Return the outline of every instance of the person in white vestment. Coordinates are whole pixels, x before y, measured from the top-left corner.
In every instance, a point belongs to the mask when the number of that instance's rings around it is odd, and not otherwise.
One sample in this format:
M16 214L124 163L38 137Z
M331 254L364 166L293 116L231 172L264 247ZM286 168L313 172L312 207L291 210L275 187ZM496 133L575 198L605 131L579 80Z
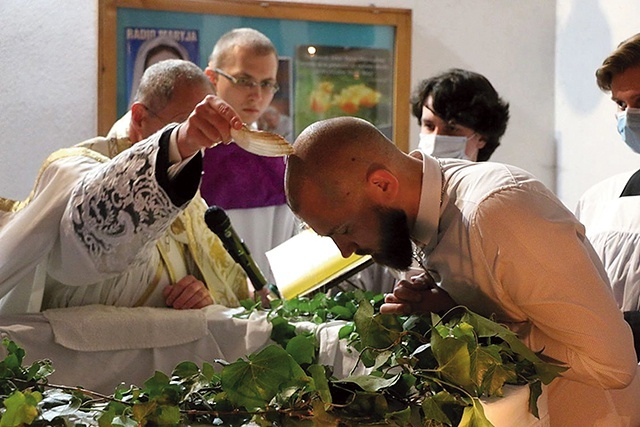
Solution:
M640 360L640 171L627 171L606 179L587 190L581 197L576 208L576 215L585 226L588 236L602 261L608 274L617 303L633 330L636 349ZM623 41L604 61L596 73L597 84L602 91L611 94L611 99L618 105L617 118L617 128L623 140L633 152L640 154L640 33Z
M284 159L279 157L263 157L246 151L234 144L230 144L205 152L201 192L208 205L217 205L225 210L240 238L244 240L256 263L270 283L275 283L267 257L266 252L292 237L296 231L296 219L286 204L284 192ZM268 37L253 28L237 28L222 35L214 47L205 70L215 88L217 95L232 106L247 126L257 130L257 121L268 107L279 88L277 80L278 59L276 49Z
M0 292L2 313L16 313L60 307L99 304L122 306L167 306L180 309L200 308L214 303L237 307L241 300L249 297L248 282L242 269L225 250L219 239L205 225L203 216L207 206L198 191L202 169L202 150L217 141L230 141L231 123L238 129L241 125L240 118L228 104L213 95L213 87L203 71L190 61L166 60L153 65L145 71L134 103L128 113L116 123L107 137L99 137L54 153L44 162L30 197L22 202L3 201L3 224L0 230Z
M356 254L370 254L378 262L400 270L409 269L414 257L412 243L420 249L423 275L398 282L381 307L381 313L402 314L444 313L458 304L506 325L530 348L567 366L568 370L546 387L548 395L548 417L542 425L559 426L640 426L640 380L631 331L614 299L603 266L585 235L584 227L553 193L526 171L504 164L453 159L436 159L419 150L406 154L369 123L355 117L340 117L313 123L299 135L287 163L285 187L290 208L317 232L333 239L344 257Z

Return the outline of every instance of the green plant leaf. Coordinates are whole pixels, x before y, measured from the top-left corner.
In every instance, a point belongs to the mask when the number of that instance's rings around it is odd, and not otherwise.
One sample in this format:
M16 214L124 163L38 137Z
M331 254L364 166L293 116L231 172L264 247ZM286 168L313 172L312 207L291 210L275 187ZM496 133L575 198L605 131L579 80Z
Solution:
M222 371L221 382L223 388L231 400L248 409L264 408L280 389L293 385L297 385L301 387L309 383L310 379L305 374L302 369L284 349L275 345L271 345L254 355L248 356L248 362L241 359L224 367Z
M353 322L349 322L340 328L338 335L338 339L345 339L349 337L355 330L355 325Z
M63 417L77 413L82 404L82 399L75 395L64 393L61 391L53 390L44 396L41 402L41 408L47 408L47 410L42 412L42 418L47 421L51 421L57 417Z
M539 419L539 410L537 404L538 399L542 393L542 383L539 381L535 381L529 384L529 410L535 417Z
M25 391L24 393L16 391L3 401L6 410L0 419L0 427L15 427L27 424L31 424L38 415L37 405L42 399L42 395L38 392Z
M437 333L433 333L431 337L431 346L435 357L439 365L438 369L444 378L448 380L470 392L473 391L473 382L470 375L471 367L471 360L468 348L466 342L451 337L443 338Z
M145 389L148 393L150 398L154 398L160 396L163 392L165 388L169 386L170 382L169 377L165 374L159 371L155 371L154 376L145 381L144 384Z
M353 313L351 309L345 306L341 306L337 305L338 306L331 307L328 311L334 315L336 319L343 320L351 320L353 316Z
M351 376L334 382L339 383L352 383L356 384L365 391L374 392L389 388L396 384L401 377L401 373L388 378L378 377L370 375Z
M293 358L300 365L313 363L315 359L317 351L316 344L316 340L314 334L307 334L305 335L298 335L293 338L287 343L286 350Z
M296 336L295 327L285 318L281 316L277 316L270 319L272 325L272 329L270 337L273 341L285 348L289 340Z
M202 371L201 372L206 381L210 383L216 381L217 374L213 365L205 362L206 363L203 363Z
M480 347L479 345L471 355L471 371L474 382L478 388L478 395L499 396L503 395L502 386L508 382L514 382L518 379L513 365L504 365L501 359L498 346L494 346Z
M373 306L366 300L362 300L360 305L354 316L354 321L356 326L356 330L360 335L362 345L378 349L382 349L390 346L398 339L402 332L402 326L396 316L381 314L374 314Z
M465 408L463 412L463 415L458 427L494 427L492 423L489 422L485 415L481 402L477 399L473 398L474 404Z
M307 370L312 377L314 381L316 391L323 402L328 405L332 403L332 398L330 390L325 367L321 365L316 364L308 366Z
M425 398L422 403L421 406L426 420L430 420L441 423L444 425L451 426L452 422L442 409L441 406L442 402L434 395Z
M200 374L200 370L196 364L192 362L180 362L174 369L172 373L172 377L176 377L182 379L191 378Z

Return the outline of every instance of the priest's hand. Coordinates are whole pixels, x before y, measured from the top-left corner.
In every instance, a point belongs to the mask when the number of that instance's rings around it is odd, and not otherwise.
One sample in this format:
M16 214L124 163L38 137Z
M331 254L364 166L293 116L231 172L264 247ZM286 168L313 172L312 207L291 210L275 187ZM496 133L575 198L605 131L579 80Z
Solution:
M413 277L409 280L402 280L398 282L394 288L393 293L386 295L384 304L380 308L380 312L386 314L405 315L431 313L429 312L442 313L456 306L456 302L450 297L448 293L438 286L429 274L424 273L418 276Z
M220 98L214 95L208 95L205 99L196 106L186 121L179 126L177 137L177 144L181 157L185 159L190 157L203 148L208 148L220 142L228 143L232 140L230 132L232 127L238 130L242 128L242 121L234 109L228 104Z
M214 303L212 296L204 283L190 274L174 284L166 286L163 290L166 305L175 309L199 309Z

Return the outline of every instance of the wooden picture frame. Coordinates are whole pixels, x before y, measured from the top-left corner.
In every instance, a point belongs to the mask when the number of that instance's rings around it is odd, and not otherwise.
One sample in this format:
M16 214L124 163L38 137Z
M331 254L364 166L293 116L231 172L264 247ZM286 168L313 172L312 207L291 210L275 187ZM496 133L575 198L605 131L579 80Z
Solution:
M284 2L274 2L243 0L99 0L98 60L98 130L100 135L105 135L122 112L118 111L119 93L119 65L121 68L123 46L119 46L119 40L118 17L128 13L169 14L191 17L197 23L212 16L217 18L224 17L277 20L279 24L298 24L321 25L315 33L324 31L322 24L327 26L326 31L335 31L335 25L357 26L353 29L383 29L392 35L390 54L392 69L390 103L392 124L390 137L402 150L407 151L409 143L411 49L411 9L345 6ZM209 53L216 40L207 40ZM200 66L206 65L206 58L200 58ZM141 19L140 25L145 25L145 19Z

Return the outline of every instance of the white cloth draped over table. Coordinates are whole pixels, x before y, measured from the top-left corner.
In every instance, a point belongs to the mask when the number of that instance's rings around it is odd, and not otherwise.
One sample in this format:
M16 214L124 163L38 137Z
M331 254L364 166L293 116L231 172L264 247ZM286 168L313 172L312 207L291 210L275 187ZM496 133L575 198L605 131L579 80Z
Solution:
M214 305L200 310L175 311L171 314L169 309L146 307L135 308L95 306L57 309L35 314L0 316L0 338L11 338L26 351L25 364L42 359L51 359L55 371L49 378L51 384L73 386L80 385L87 389L110 395L121 382L140 386L158 370L168 375L179 362L191 361L202 367L203 362L212 363L216 358L232 362L258 351L270 344L271 325L267 319L265 311L255 312L247 319L232 317L243 310ZM483 404L485 413L495 427L540 427L548 425L546 391L539 400L540 421L528 412L528 387L509 387L505 389L505 398L484 399ZM298 328L308 331L315 330L320 344L319 363L332 366L337 377L342 378L349 375L357 361L357 353L348 351L345 340L340 340L337 335L344 322L335 321L319 325L308 322L297 323ZM360 364L354 374L364 373L364 369ZM77 324L70 333L68 324ZM179 315L184 315L184 319L176 320ZM96 327L95 322L104 322Z

